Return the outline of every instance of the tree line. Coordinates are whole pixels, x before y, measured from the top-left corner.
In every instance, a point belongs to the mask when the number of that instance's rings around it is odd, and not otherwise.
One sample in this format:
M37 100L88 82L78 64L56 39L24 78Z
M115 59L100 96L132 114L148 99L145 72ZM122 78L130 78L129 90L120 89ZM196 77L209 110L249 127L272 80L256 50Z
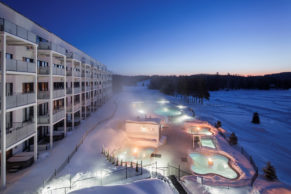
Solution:
M261 90L278 89L291 89L291 72L287 72L283 73L273 74L261 76L245 76L226 74L228 75L212 74L214 75L206 74L202 74L186 76L161 76L157 75L153 76L131 76L113 75L113 89L116 91L121 89L123 85L134 85L138 82L145 80L150 80L149 89L159 90L163 93L169 95L175 95L179 94L183 96L191 96L200 103L203 103L203 99L209 99L210 96L209 91L225 90L248 89L257 89Z

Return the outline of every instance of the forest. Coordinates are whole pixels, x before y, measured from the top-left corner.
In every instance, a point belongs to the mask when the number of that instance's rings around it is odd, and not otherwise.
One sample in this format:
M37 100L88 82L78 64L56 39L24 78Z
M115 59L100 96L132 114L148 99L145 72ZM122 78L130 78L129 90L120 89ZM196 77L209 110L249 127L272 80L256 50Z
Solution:
M170 95L174 95L191 96L199 103L203 103L203 99L209 99L210 96L209 91L225 90L248 89L257 89L261 90L278 89L291 89L291 72L283 72L285 73L272 74L261 76L245 76L226 74L228 75L213 74L215 75L207 74L201 74L186 76L162 76L158 75L150 76L131 76L113 75L113 90L117 91L121 89L123 85L134 85L138 82L145 80L150 80L148 87L150 89L158 90L165 94Z

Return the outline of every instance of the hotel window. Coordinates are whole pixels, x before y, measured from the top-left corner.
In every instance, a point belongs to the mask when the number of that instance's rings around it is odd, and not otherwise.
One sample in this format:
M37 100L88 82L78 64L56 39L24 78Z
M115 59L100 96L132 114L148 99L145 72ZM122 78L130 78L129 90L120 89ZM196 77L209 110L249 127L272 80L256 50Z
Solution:
M34 84L32 83L23 83L23 93L32 93L34 90Z
M7 114L6 112L6 129L8 129L12 128L13 125L13 121L12 112L8 112Z
M33 63L34 61L34 59L25 57L23 57L23 61L26 62Z
M6 96L12 96L13 94L13 83L6 83Z
M7 53L6 54L6 59L13 59L13 54Z
M38 85L38 90L41 91L48 91L48 83L46 82L39 82Z
M26 122L34 120L33 119L33 107L27 107L29 108L24 108L23 111L23 122Z

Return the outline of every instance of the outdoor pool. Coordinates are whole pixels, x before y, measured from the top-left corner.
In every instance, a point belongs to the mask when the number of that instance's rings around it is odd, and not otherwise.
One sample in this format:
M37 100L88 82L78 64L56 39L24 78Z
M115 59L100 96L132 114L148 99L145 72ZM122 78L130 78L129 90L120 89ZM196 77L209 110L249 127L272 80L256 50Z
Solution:
M229 159L223 155L215 154L211 156L206 156L202 154L198 153L191 153L190 156L193 161L193 165L191 167L192 171L195 173L202 175L212 174L216 174L229 179L233 179L237 178L238 174L230 167L228 163Z
M211 131L210 133L210 128L206 127L201 127L203 128L197 127L192 127L188 129L188 133L195 135L212 135Z
M216 147L216 146L212 139L208 139L202 138L201 141L202 147L207 147L215 149Z
M177 116L181 115L182 113L181 111L175 108L169 107L160 107L156 109L155 108L154 112L159 115L162 116L170 117Z

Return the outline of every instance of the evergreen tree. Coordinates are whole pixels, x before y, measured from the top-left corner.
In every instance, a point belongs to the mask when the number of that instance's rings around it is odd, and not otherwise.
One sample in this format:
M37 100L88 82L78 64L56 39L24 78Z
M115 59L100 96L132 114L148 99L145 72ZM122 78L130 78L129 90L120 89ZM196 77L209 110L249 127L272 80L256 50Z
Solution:
M229 138L229 144L232 145L236 145L238 141L238 139L236 135L234 134L236 133L231 133L231 134Z
M215 125L216 128L220 128L222 126L221 121L217 121Z
M267 164L265 168L263 168L264 176L266 178L271 181L277 180L277 177L275 169L271 164L270 162L267 162Z
M256 124L260 124L260 120L259 115L256 111L253 115L252 122L252 123Z

